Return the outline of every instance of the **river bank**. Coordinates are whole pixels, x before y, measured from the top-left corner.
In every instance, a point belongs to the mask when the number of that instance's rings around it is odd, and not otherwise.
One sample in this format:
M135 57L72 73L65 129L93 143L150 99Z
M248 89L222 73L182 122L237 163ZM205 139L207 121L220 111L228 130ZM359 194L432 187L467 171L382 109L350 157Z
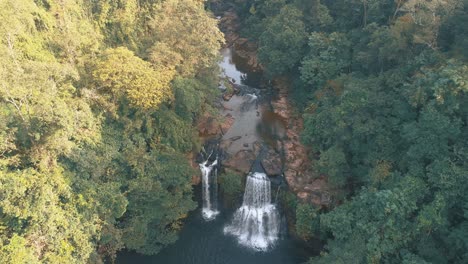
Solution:
M197 210L191 212L184 221L179 239L172 245L165 248L158 254L154 256L145 256L131 252L121 252L116 262L121 264L134 263L204 263L252 263L295 264L302 263L308 259L311 254L318 254L321 247L317 246L312 249L305 247L304 243L298 239L287 234L286 221L282 220L279 238L270 249L264 252L255 250L239 244L237 238L224 233L224 228L231 222L236 206L228 203L228 207L220 195L219 201L213 199L214 203L219 202L217 207L219 214L208 220L203 217L202 190L199 178L194 180L194 200L198 201L199 205ZM245 179L262 148L267 149L274 149L264 139L268 135L272 136L270 127L277 121L277 116L272 117L270 109L260 90L243 84L245 79L241 77L249 73L238 70L234 62L232 49L222 49L223 60L220 65L224 70L224 79L229 78L237 92L227 100L220 96L219 103L221 117L212 116L199 126L200 135L204 137L206 143L204 148L205 154L218 155L224 171L230 170L230 176ZM207 159L207 155L194 155L193 164L198 169L198 164ZM243 190L242 185L235 199L239 204L242 200ZM278 200L277 193L273 193L274 201ZM262 163L266 164L267 158L262 158ZM276 173L282 172L280 166ZM275 153L278 158L280 153ZM218 145L220 150L216 152Z
M262 73L263 69L257 58L257 44L239 35L241 25L240 20L234 9L228 5L217 5L214 11L220 22L219 27L225 35L226 42L224 52L230 52L235 66L248 73L244 75L244 83L250 85L255 84L263 94L262 102L257 112L257 118L253 117L243 126L236 125L235 106L240 104L238 96L233 98L234 93L239 92L240 78L234 78L234 82L228 85L234 86L224 92L220 105L219 129L211 129L212 135L224 135L234 125L236 130L252 128L247 124L264 124L257 127L258 131L268 143L266 154L261 162L269 176L283 176L290 190L294 192L299 199L320 208L329 206L332 201L327 185L326 177L315 174L309 156L312 150L305 147L300 141L300 135L303 129L303 122L301 114L295 108L290 98L290 80L284 76L277 77L270 81L263 78ZM231 132L222 141L221 147L229 154L224 166L244 174L248 172L251 163L259 156L262 143L253 137L245 138L249 135L255 134L250 131L242 136L239 130L237 134ZM199 124L202 133L206 134L208 127L218 127L202 120ZM243 149L237 146L245 144L253 147ZM231 70L230 75L237 77L236 72ZM223 61L224 69L230 64Z

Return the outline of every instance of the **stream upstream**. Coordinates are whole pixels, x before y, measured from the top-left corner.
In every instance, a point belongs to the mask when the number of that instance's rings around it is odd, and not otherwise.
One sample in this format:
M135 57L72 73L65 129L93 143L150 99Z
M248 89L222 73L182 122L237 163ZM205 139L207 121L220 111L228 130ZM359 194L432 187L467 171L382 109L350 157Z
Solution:
M122 252L117 259L117 264L158 264L263 264L293 264L306 262L308 254L302 245L287 236L286 228L284 223L278 240L274 244L274 246L262 251L242 245L236 237L226 233L225 227L233 220L234 210L218 207L215 215L207 220L206 212L202 212L202 207L207 205L202 204L202 193L207 192L198 185L195 189L195 198L199 204L198 209L190 213L185 221L184 226L176 243L167 247L155 256L146 256L130 252ZM230 144L225 144L224 151L232 156L241 151L250 151L260 141L266 144L272 136L281 136L284 124L266 108L264 103L259 103L260 90L248 87L249 91L235 95L228 101L223 103L224 107L222 114L230 113L235 119L233 125L223 136L222 140ZM224 76L233 80L235 84L245 84L252 85L257 76L242 72L236 65L231 49L222 49L223 60L220 64ZM222 201L213 201L222 206Z

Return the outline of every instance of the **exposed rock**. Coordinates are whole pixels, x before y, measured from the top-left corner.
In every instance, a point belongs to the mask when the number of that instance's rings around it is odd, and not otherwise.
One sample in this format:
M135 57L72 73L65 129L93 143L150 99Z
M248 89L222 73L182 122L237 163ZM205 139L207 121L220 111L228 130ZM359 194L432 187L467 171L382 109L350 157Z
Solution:
M235 120L235 118L229 113L224 116L224 120L220 125L221 132L224 134L230 129L233 124Z
M284 176L288 184L292 191L297 192L299 186L296 183L296 178L298 174L298 172L285 166Z
M263 70L257 58L257 50L258 48L256 43L252 42L245 38L241 38L238 33L240 29L240 21L234 9L229 9L223 13L222 17L220 20L220 30L224 33L225 37L225 46L229 47L233 46L236 51L236 55L245 60L247 64L252 72L258 72Z
M263 145L261 142L257 141L256 141L252 144L252 148L255 154L256 152L257 154L260 153L261 150Z
M221 122L214 117L208 114L205 114L204 116L199 119L198 123L197 128L201 137L205 137L217 135L220 133L226 133L234 123L234 117L230 114L225 115Z
M255 161L256 157L255 153L251 150L241 150L234 155L230 157L227 157L227 159L223 161L223 165L226 167L244 174L247 174L250 170L252 163Z
M224 150L228 149L232 144L234 142L230 140L222 140L220 143L220 148Z
M270 176L274 175L278 175L282 174L282 162L280 154L271 149L270 149L262 159L261 161L262 165L265 170L266 174Z
M230 46L234 44L239 38L238 32L240 27L240 21L235 11L233 10L229 10L225 12L224 12L221 19L220 20L220 28L223 33L224 33L225 39L225 44L226 46Z
M297 195L300 199L305 200L307 200L309 196L309 193L305 192L299 192Z
M219 131L219 122L212 116L208 114L205 114L198 122L197 128L199 132L199 135L203 137L206 136L210 136L217 135Z
M327 206L332 202L327 187L326 177L321 177L313 172L311 162L308 157L310 150L305 148L300 141L300 135L303 128L303 121L294 108L294 104L289 102L288 93L290 82L287 78L278 78L273 81L273 86L277 91L277 97L270 102L274 113L284 120L285 131L282 135L280 140L275 139L268 143L272 146L266 152L260 161L262 166L268 175L284 175L284 179L292 191L296 193L299 199L312 203L318 206ZM225 138L221 140L219 147L225 151L223 162L223 166L244 174L248 173L253 163L262 149L262 145L254 139L247 142L251 134L245 133L242 129L231 134L233 124L241 119L235 114L237 93L244 94L241 85L233 82L227 78L225 92L222 97L226 102L219 103L220 108L233 114L235 118L230 114L226 114L221 122L209 115L205 116L199 121L198 130L202 136L225 134ZM257 44L239 36L240 21L234 10L227 6L223 11L220 21L220 28L224 32L226 41L225 47L234 47L236 58L246 62L246 66L253 72L263 70L257 59ZM193 176L193 182L199 182L200 177Z
M271 103L274 112L286 120L287 120L286 137L283 141L283 150L285 162L284 175L287 182L291 190L296 193L299 199L312 203L318 206L326 206L331 202L327 191L327 183L325 178L316 176L311 167L311 163L308 157L308 150L300 143L300 134L303 128L303 119L295 113L293 104L288 102L288 91L289 81L285 78L279 78L274 80L273 85L278 91L278 96Z
M231 99L234 94L235 93L229 92L225 92L227 93L224 93L222 97L223 97L223 100L228 101Z
M311 192L311 196L309 200L307 201L315 205L322 205L322 203L321 194L316 192Z
M192 175L191 182L192 185L199 185L201 182L201 176L196 174L194 175Z
M233 111L233 109L229 107L228 107L224 104L222 104L223 110L228 111Z
M242 138L242 136L237 136L233 137L229 138L229 139L231 142L236 141Z

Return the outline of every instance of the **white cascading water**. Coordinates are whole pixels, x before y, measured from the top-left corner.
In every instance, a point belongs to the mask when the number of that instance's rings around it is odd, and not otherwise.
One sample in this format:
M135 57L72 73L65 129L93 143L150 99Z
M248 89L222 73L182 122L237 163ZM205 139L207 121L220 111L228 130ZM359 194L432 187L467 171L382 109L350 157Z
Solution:
M217 170L216 166L219 160L217 159L211 163L209 161L210 156L208 159L199 165L200 169L202 173L202 191L203 203L202 214L203 218L208 221L215 219L219 212L217 209Z
M273 245L277 240L279 236L280 222L279 214L275 205L271 203L271 185L270 181L265 173L261 173L255 172L248 175L242 206L234 213L232 224L227 225L224 229L224 233L233 235L237 237L240 244L247 246L260 251L265 251Z

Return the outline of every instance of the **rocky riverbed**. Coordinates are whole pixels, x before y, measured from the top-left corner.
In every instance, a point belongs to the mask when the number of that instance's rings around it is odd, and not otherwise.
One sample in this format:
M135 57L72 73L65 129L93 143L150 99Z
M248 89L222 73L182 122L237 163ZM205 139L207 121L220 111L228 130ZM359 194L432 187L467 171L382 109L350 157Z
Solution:
M289 83L287 78L277 78L272 81L267 81L257 77L263 70L256 57L257 44L239 36L239 19L232 8L225 7L223 11L218 11L220 26L225 35L226 45L222 52L223 58L221 66L224 70L223 81L220 88L224 90L223 94L219 99L219 116L205 115L198 124L199 135L207 140L216 141L222 156L222 167L245 175L249 172L254 161L259 160L263 168L269 176L283 178L291 190L302 200L310 202L317 206L327 206L331 201L327 186L326 177L316 174L308 157L310 150L305 148L300 141L300 134L303 128L303 122L300 114L294 108L289 98ZM250 75L255 75L256 85L259 89L241 84L248 82ZM195 177L194 183L200 182Z

